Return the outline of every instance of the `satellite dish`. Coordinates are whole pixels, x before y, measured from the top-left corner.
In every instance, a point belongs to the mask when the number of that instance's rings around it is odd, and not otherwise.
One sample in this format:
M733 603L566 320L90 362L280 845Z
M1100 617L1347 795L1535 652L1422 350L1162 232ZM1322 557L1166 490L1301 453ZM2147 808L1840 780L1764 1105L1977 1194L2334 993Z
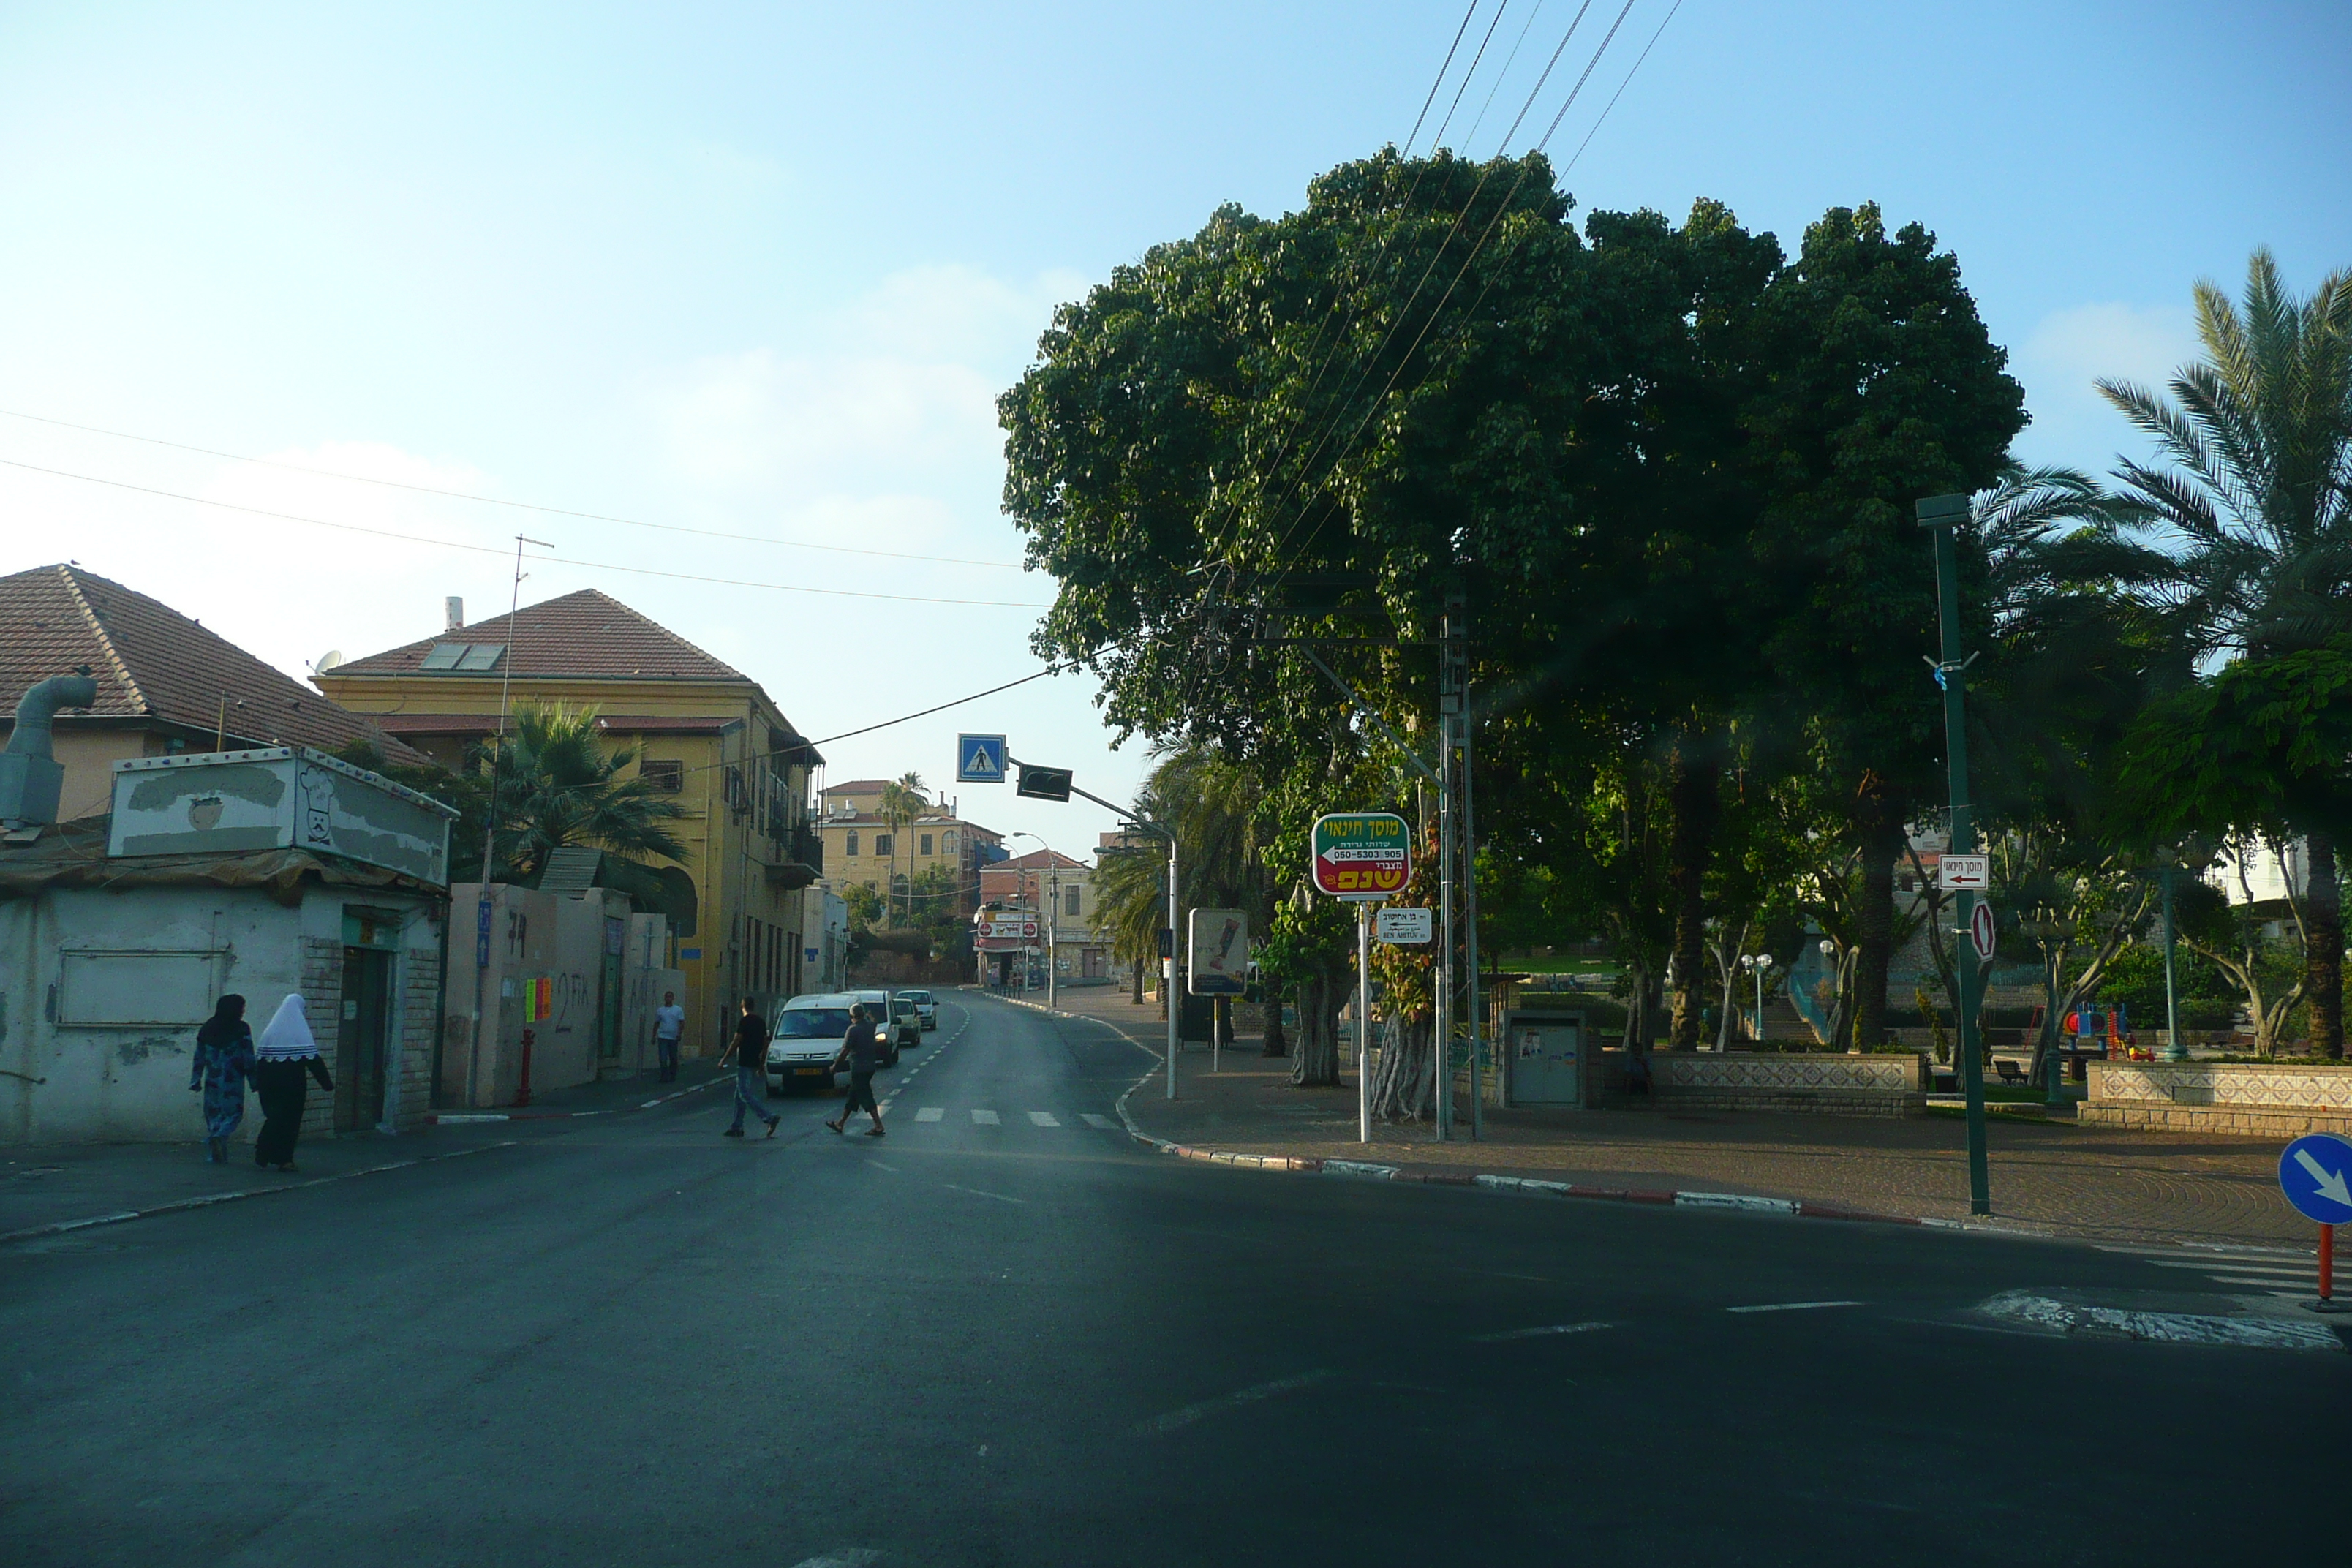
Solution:
M321 656L312 667L314 673L324 673L341 665L345 660L341 649L331 649Z

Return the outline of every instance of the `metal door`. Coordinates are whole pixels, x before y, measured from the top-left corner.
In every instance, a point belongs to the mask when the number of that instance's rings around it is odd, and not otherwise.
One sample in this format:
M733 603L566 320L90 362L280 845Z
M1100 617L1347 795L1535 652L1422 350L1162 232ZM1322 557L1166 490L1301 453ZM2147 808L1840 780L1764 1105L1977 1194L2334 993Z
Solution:
M393 955L389 952L345 946L341 1011L334 1062L334 1129L339 1133L373 1130L382 1121L385 1099L389 979Z
M1517 1106L1582 1106L1586 1103L1584 1070L1586 1020L1580 1013L1538 1014L1516 1011L1510 1016L1506 1034L1508 1070L1508 1103Z

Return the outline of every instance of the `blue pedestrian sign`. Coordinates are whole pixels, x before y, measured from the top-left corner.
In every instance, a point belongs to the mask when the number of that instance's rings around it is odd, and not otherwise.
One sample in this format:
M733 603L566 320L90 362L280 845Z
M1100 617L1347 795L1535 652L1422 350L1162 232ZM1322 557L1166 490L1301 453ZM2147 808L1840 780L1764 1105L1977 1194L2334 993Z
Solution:
M1005 738L1003 734L961 734L958 741L956 776L959 782L1001 784L1006 779Z
M2280 1184L2289 1203L2306 1217L2324 1225L2352 1223L2352 1142L2332 1133L2316 1133L2299 1138L2287 1146L2280 1160Z

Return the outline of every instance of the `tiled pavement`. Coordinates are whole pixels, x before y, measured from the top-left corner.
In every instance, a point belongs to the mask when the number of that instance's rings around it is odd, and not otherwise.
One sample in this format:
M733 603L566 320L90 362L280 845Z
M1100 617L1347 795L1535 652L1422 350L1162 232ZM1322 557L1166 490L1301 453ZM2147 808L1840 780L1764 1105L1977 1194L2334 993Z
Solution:
M1710 1190L1780 1197L1895 1216L1964 1221L1969 1218L1963 1124L1955 1118L1902 1120L1777 1113L1489 1110L1483 1141L1436 1143L1425 1127L1375 1126L1373 1143L1357 1142L1353 1074L1338 1090L1291 1087L1286 1062L1264 1059L1253 1039L1224 1051L1222 1072L1212 1074L1205 1047L1189 1047L1180 1064L1181 1099L1170 1103L1153 1082L1132 1095L1127 1107L1145 1131L1173 1142L1248 1154L1378 1162L1418 1173L1495 1173L1605 1186ZM2285 1205L2276 1184L2277 1145L2272 1141L2144 1132L1995 1119L1989 1131L1994 1224L2116 1241L2312 1247L2315 1229ZM1066 992L1062 1010L1097 1018L1157 1049L1164 1027L1154 1006L1133 1007L1122 991Z

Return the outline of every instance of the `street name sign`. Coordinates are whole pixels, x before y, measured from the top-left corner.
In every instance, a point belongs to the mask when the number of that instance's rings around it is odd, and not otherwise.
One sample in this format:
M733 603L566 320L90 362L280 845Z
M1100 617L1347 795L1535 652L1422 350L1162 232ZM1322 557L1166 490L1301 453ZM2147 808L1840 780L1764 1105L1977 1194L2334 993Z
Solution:
M959 782L998 784L1004 782L1006 772L1006 737L1002 734L959 734L956 776Z
M1237 910L1196 908L1190 911L1188 992L1196 995L1239 995L1244 994L1250 949L1246 912Z
M1990 856L1983 854L1947 854L1940 858L1937 872L1938 888L1948 890L1984 891L1990 886Z
M2352 1142L2333 1133L2314 1133L2294 1140L2281 1154L2279 1182L2289 1203L2304 1215L2322 1225L2352 1224Z
M1997 947L1997 925L1992 907L1988 900L1976 904L1971 915L1969 934L1972 946L1980 962L1989 963L1994 958Z
M1434 911L1425 907L1384 907L1377 911L1373 937L1377 942L1391 944L1427 944L1433 941Z
M1313 824L1311 872L1316 890L1347 900L1384 900L1403 891L1411 874L1411 831L1402 818L1391 813L1337 813L1323 816Z

